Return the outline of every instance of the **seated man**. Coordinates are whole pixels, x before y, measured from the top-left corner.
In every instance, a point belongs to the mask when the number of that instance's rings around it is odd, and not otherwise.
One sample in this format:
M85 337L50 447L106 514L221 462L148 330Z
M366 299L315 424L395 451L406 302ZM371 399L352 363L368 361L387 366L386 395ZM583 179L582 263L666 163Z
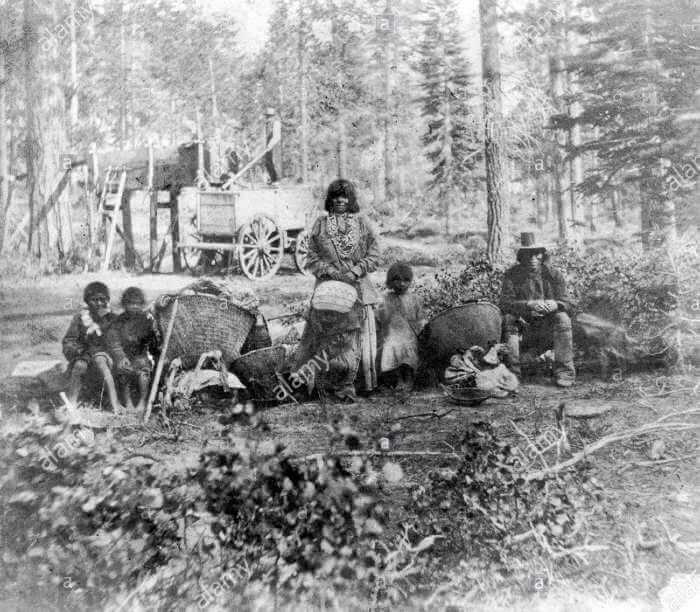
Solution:
M511 357L511 370L520 375L520 343L522 337L523 349L534 348L540 353L552 348L554 352L554 372L556 384L561 387L569 387L574 384L575 372L573 357L572 325L569 314L573 305L567 294L565 280L560 272L550 267L545 247L535 244L534 233L524 232L521 236L521 247L517 253L517 264L506 271L503 283L500 307L504 315L504 333Z

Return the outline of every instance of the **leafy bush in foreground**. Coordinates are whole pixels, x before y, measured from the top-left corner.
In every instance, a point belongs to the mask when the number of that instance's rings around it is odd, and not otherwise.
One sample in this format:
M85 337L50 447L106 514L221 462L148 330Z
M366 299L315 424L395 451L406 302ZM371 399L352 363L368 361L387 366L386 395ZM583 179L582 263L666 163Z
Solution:
M96 450L90 438L91 429L72 430L70 426L52 425L43 420L31 421L17 436L5 436L0 442L0 463L3 467L0 488L2 511L0 525L3 548L1 575L3 585L15 584L19 591L50 599L57 607L74 606L79 599L84 605L95 605L106 598L109 593L131 588L143 572L149 572L166 563L181 542L176 517L186 506L180 496L180 480L175 476L163 478L154 467L120 465L116 459Z
M516 448L498 440L488 423L475 423L467 432L461 447L461 461L457 468L430 472L425 482L413 488L410 506L418 515L417 528L427 534L442 534L438 552L458 555L469 567L479 571L487 570L494 581L502 581L507 576L517 579L524 569L523 560L562 558L584 540L587 520L596 511L600 497L599 485L574 471L527 480L525 476L524 454L518 453Z
M286 457L280 445L266 456L254 461L249 454L230 451L217 451L204 454L197 477L205 493L208 511L216 517L211 526L212 531L230 554L229 562L247 567L249 580L262 582L276 590L284 589L298 594L311 589L319 578L337 594L354 592L368 594L380 576L386 581L386 554L375 544L385 539L384 510L373 494L374 485L367 464L357 457L349 472L337 459L318 462L293 462Z
M284 594L287 602L334 602L339 596L358 603L372 598L397 604L403 596L401 587L422 567L416 556L429 545L414 547L405 538L396 547L382 522L383 514L367 464L358 458L348 471L337 462L293 462L274 444L266 455L232 451L210 451L203 455L198 469L176 474L155 463L136 465L108 452L99 452L90 438L91 430L72 431L70 426L55 425L36 419L17 434L0 439L0 534L3 544L0 596L5 600L29 593L37 605L50 603L53 609L89 609L136 601L169 609L191 606L212 598L239 608L251 597L259 599Z

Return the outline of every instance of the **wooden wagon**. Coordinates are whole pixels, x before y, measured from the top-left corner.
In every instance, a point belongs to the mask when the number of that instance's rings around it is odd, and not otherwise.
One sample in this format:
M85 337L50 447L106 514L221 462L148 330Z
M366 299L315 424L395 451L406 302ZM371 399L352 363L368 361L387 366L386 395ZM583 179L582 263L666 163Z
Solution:
M196 195L196 212L189 232L180 230L182 240L178 245L186 266L196 272L228 267L236 260L243 274L251 280L261 280L273 276L279 269L285 252L291 254L298 270L304 274L308 242L307 230L321 211L308 185L295 184L252 188L214 189L199 189Z

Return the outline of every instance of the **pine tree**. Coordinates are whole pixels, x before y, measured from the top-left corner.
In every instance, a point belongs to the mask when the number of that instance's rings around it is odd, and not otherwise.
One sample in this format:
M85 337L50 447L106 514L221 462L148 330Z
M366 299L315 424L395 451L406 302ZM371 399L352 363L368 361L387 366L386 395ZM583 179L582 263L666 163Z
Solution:
M694 132L679 119L693 106L698 85L700 58L700 36L696 28L687 28L688 24L697 24L699 5L687 0L669 0L662 5L649 0L632 0L622 3L609 0L587 0L581 3L594 16L578 26L592 41L571 64L582 85L581 103L584 109L579 121L595 130L597 136L581 146L581 152L594 151L598 165L587 177L582 187L586 194L607 197L623 184L635 184L639 191L643 243L648 246L673 235L676 204L682 204L692 184L683 178L683 168L695 163L693 156L697 134L697 121Z
M353 144L361 147L361 136L368 128L373 129L374 111L369 108L370 97L367 86L366 69L368 62L368 49L366 43L374 26L366 2L352 2L348 0L315 0L310 3L315 23L315 42L311 49L317 65L317 94L319 98L319 118L322 128L319 135L325 139L323 155L335 161L336 175L356 178L359 174L359 150L352 151ZM325 172L332 172L330 167Z
M423 117L427 120L427 129L422 138L425 154L431 166L431 177L428 187L443 205L443 209L449 232L449 201L458 199L470 186L478 151L478 142L475 137L473 95L470 89L469 65L464 52L455 0L431 0L426 7L426 15L423 25L423 34L419 48L420 60L417 67L422 77L422 95L420 99Z

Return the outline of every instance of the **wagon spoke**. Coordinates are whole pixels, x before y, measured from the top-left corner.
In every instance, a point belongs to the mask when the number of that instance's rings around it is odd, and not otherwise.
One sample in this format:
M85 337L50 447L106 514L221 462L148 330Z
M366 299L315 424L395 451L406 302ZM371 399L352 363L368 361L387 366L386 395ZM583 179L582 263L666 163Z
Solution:
M311 273L305 269L308 254L308 233L304 230L297 235L295 242L294 259L297 270L303 274L308 275Z
M244 250L241 257L247 262L249 262L256 256L257 252L258 251L254 249L250 249L248 250Z
M240 265L243 272L248 278L255 280L268 277L276 272L281 264L284 252L284 235L272 218L261 215L254 218L246 225L241 228L238 239L239 252L238 256Z
M271 254L267 253L262 253L262 255L266 264L268 268L268 270L271 269L274 264L274 259Z

